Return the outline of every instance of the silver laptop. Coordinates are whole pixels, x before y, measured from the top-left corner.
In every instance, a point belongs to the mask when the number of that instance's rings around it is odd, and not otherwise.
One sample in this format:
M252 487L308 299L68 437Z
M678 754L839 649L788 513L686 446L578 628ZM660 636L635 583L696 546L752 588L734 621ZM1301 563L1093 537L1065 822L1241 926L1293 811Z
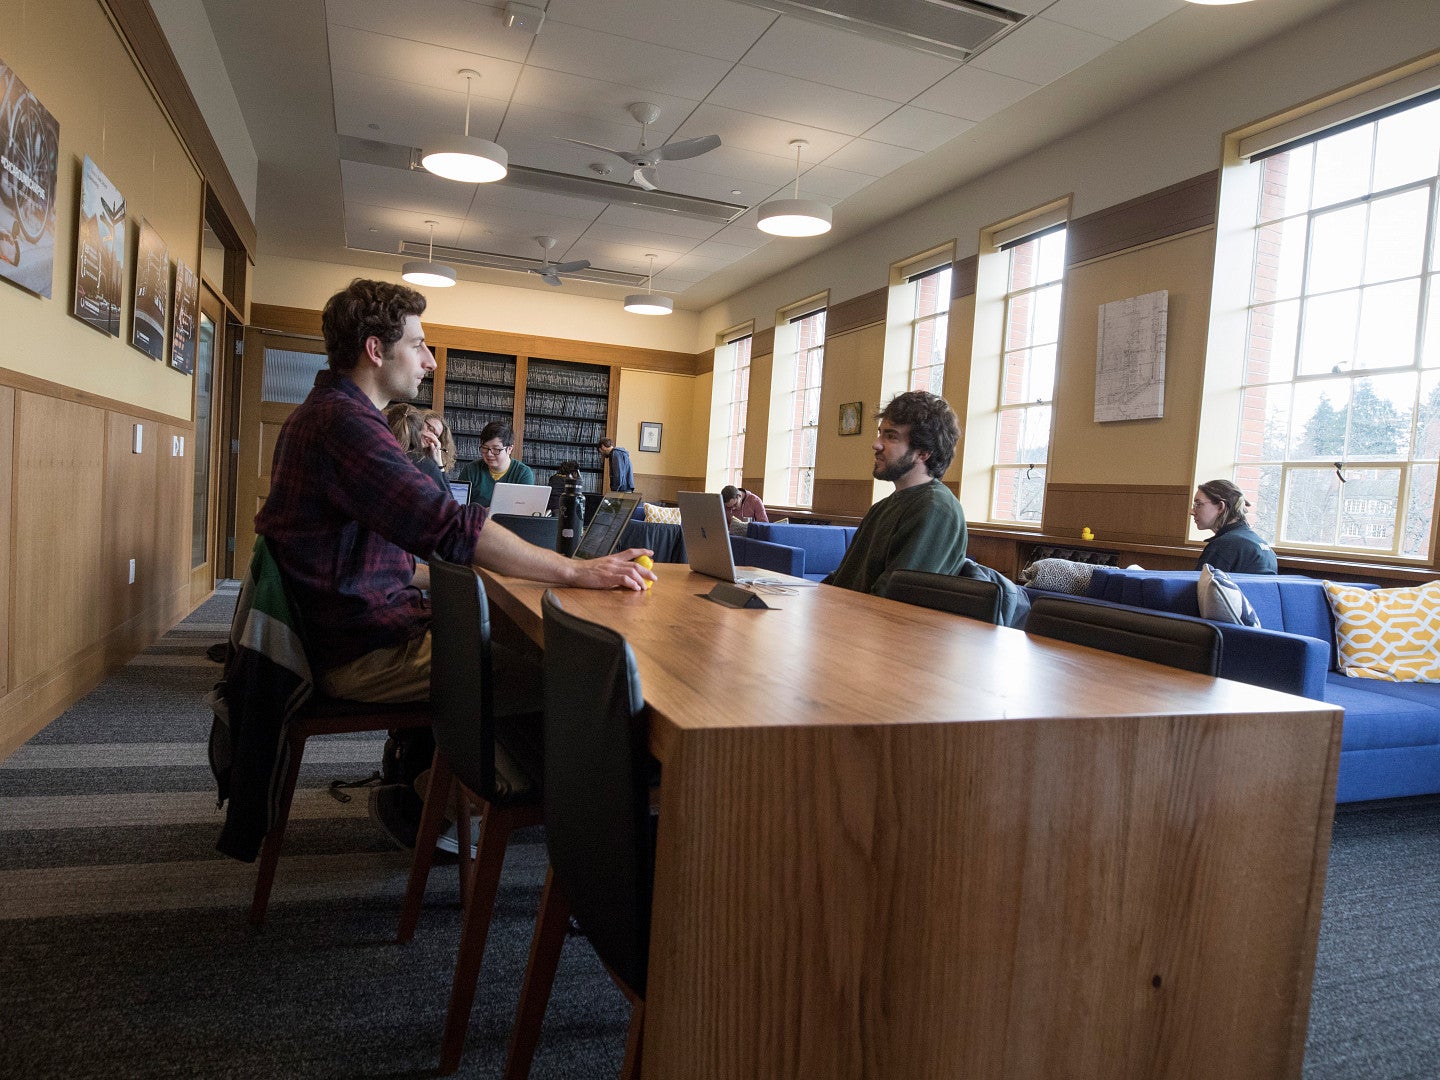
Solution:
M546 513L552 490L549 485L528 485L505 483L497 483L492 494L490 509L492 514L515 514L525 516L542 516Z
M742 585L768 585L805 586L817 584L808 580L754 567L741 567L738 574L734 561L723 500L719 492L681 492L676 493L681 515L682 533L691 570L724 581Z

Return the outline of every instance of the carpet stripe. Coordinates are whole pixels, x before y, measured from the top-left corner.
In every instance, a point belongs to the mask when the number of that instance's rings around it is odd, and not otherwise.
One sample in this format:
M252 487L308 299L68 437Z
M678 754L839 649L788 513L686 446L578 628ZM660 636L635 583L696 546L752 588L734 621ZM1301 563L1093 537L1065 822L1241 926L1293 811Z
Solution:
M218 833L224 812L217 808L214 790L198 792L126 793L93 795L19 796L0 798L0 832L108 827L112 828L214 823ZM353 791L350 803L343 803L332 797L326 789L308 788L295 791L290 821L359 817L367 815L368 789Z
M152 743L55 744L27 744L0 765L0 769L130 768L203 764L208 762L207 745L203 743ZM304 758L304 764L379 762L384 743L383 739L332 738L307 742Z

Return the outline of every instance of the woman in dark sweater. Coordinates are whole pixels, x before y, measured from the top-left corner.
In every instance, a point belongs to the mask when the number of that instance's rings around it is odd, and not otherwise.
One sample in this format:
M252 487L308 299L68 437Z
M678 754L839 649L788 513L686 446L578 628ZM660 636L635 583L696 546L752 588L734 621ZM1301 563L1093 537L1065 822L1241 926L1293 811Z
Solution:
M1213 531L1215 535L1207 543L1197 564L1197 569L1206 564L1229 573L1274 574L1278 573L1275 552L1250 528L1245 512L1250 505L1239 487L1227 480L1208 481L1197 488L1192 505L1191 515L1197 529Z
M433 480L444 493L451 494L451 489L441 466L443 451L441 442L426 426L424 413L407 403L394 403L384 411L393 435L401 448L418 468Z

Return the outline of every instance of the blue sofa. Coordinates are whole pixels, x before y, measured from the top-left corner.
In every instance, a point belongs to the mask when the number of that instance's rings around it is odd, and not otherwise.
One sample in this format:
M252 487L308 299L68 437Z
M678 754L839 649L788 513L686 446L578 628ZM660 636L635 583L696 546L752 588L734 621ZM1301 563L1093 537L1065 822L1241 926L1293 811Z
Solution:
M626 526L617 544L617 550L635 547L653 550L657 562L682 563L688 562L681 526L677 525L632 519ZM732 535L730 539L733 558L737 566L750 566L799 577L804 568L804 553L799 549L745 537Z
M1217 623L1223 636L1221 676L1325 701L1345 708L1336 802L1440 793L1440 684L1398 683L1348 677L1338 673L1331 613L1321 580L1299 576L1231 575L1259 615L1261 629ZM1197 617L1196 571L1137 571L1098 567L1092 574L1087 595L1103 601ZM1349 583L1362 588L1375 588L1371 584Z
M856 527L800 524L777 524L750 522L747 529L747 536L753 540L793 547L801 551L803 572L798 575L813 580L821 580L838 568L856 532Z

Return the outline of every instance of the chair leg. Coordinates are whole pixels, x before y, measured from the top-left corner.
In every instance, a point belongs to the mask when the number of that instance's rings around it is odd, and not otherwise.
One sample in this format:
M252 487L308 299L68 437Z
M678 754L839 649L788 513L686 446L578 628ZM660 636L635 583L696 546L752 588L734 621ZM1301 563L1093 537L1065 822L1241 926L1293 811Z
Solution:
M639 1080L641 1074L645 1004L643 1000L632 997L632 1014L627 1036L625 1056L620 1074L620 1080Z
M289 764L283 784L275 823L262 842L257 880L248 921L256 927L263 923L272 889L305 747L306 735L291 733L290 740Z
M418 922L429 872L433 862L436 841L443 825L446 807L453 784L453 772L443 754L437 749L433 755L430 779L413 857L396 940L403 944L411 941Z
M510 1040L503 1076L504 1080L527 1080L548 1004L569 921L569 908L563 896L553 883L553 871L548 870L529 957Z
M471 830L472 822L472 801L468 789L457 783L453 807L456 826L458 861L458 869L462 910L468 910L475 874L476 859L472 854Z
M511 831L535 817L537 812L534 808L500 807L486 804L479 829L477 857L452 986L452 990L441 1045L440 1071L443 1076L452 1074L459 1069L471 1013L505 852Z

